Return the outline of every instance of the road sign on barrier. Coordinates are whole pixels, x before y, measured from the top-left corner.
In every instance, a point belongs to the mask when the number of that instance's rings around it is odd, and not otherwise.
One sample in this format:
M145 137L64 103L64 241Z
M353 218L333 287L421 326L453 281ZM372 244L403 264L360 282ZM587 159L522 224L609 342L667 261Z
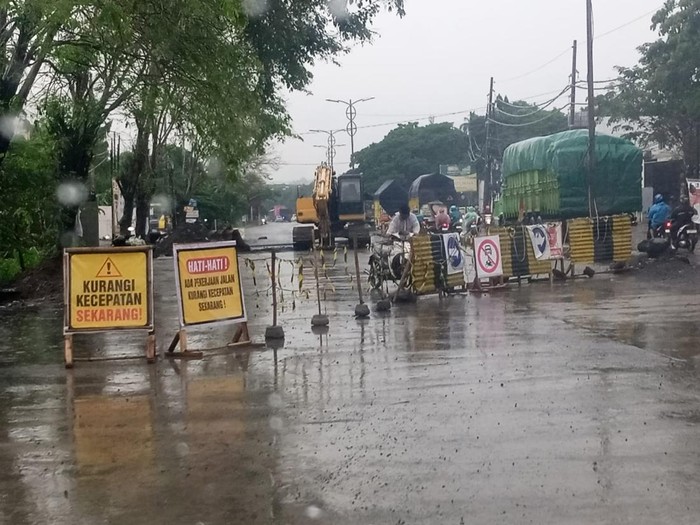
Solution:
M68 307L65 316L65 332L113 330L118 329L152 329L153 323L152 307L151 266L151 254L150 249L131 250L127 248L95 251L66 250L66 303Z
M499 240L499 236L489 236L485 237L475 237L475 252L477 276L480 278L485 278L498 277L503 275L502 264Z
M447 266L447 275L463 274L465 265L464 256L460 245L459 234L455 233L451 233L447 234L443 234L443 240Z
M181 326L187 326L224 321L235 322L246 322L246 315L238 265L236 242L222 242L181 245L174 245L173 248Z

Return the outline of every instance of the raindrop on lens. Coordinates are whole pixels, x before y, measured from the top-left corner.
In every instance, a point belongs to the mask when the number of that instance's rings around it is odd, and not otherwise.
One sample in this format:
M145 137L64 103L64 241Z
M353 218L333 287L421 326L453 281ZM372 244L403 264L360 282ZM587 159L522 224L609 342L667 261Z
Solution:
M273 393L269 396L268 401L270 406L274 408L279 408L283 407L283 402L282 398L279 394L275 393Z
M306 516L311 519L318 519L322 516L323 512L320 508L314 505L311 505L306 508L305 513Z
M61 183L56 190L56 196L60 204L64 206L77 206L83 203L87 198L87 190L84 184L74 181Z
M261 16L265 14L269 7L268 0L242 0L242 7L246 15L252 18Z

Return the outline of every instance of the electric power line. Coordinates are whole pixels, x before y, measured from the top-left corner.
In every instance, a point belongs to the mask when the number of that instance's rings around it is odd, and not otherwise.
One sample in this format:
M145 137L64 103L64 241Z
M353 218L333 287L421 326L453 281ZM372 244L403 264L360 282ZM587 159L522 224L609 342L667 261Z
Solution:
M560 108L556 108L550 113L540 119L525 123L521 123L515 124L500 122L496 120L487 117L487 121L495 124L499 126L515 128L525 127L537 124L542 122L552 117L557 111L560 112L568 108L571 104L567 104Z
M606 86L596 87L593 88L594 91L609 91L623 86L624 84L620 83L618 84L611 84ZM576 86L576 88L583 91L587 91L587 87L583 86Z
M473 112L476 112L488 109L485 105L474 108L446 113L436 114L424 114L418 117L396 121L371 124L360 126L356 129L365 129L392 126L414 122L425 121L433 118L437 118L449 116L464 115L468 115ZM556 100L571 87L568 84L564 90L554 90L525 97L519 98L520 101L526 101L549 95L557 94ZM519 106L511 104L501 100L498 102L517 108L529 109L533 106L540 107L540 104L547 104L552 100L548 100L539 104L532 104L532 106ZM303 132L295 134L298 136L315 134L310 132Z
M550 60L534 69L523 74L503 80L499 81L501 83L505 83L520 79L526 77L543 69L549 65L553 63L563 56L570 52L570 47L566 49Z
M529 113L523 114L514 114L504 111L498 107L499 102L503 101L497 101L495 110L500 113L513 118L526 118L540 113L550 106L564 95L570 90L570 86L567 86L558 96L554 98L540 106L534 105L538 109ZM506 103L508 105L514 108L530 109L533 106L517 106L512 104Z
M654 9L639 16L634 19L629 21L606 32L594 37L594 41L605 37L636 22L646 17L655 13L662 8L666 4L664 3Z

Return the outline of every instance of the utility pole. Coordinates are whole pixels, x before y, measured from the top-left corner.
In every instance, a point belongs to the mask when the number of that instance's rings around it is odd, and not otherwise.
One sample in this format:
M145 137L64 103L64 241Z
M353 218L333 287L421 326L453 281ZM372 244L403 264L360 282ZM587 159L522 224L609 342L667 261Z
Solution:
M353 101L352 99L347 101L334 99L326 99L326 101L346 105L346 115L348 122L346 129L347 132L350 137L351 152L350 163L350 168L354 170L354 136L356 135L357 127L355 123L356 112L355 105L362 102L373 100L374 96Z
M492 76L490 79L490 84L485 126L486 126L486 138L485 142L486 158L486 166L487 174L484 181L484 186L482 208L482 211L487 204L491 209L492 203L493 175L492 170L492 162L490 142L491 136L491 120L494 116L493 105L494 79Z
M593 15L592 0L586 0L587 4L587 53L588 69L587 73L588 91L588 123L589 137L588 160L588 184L589 206L589 216L592 216L593 212L591 188L592 181L596 166L596 148L595 125L594 86L593 51Z
M573 59L572 63L571 84L570 91L571 89L571 95L570 99L571 103L570 109L569 124L569 128L571 129L575 128L576 122L575 123L576 113L576 92L577 70L577 40L573 40Z

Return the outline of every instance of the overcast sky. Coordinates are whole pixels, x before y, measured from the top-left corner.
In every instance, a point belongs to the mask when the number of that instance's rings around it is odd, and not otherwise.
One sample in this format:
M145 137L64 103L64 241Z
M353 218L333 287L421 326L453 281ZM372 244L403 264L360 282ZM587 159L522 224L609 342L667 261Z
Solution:
M350 53L339 58L340 66L320 62L313 68L314 80L308 89L312 94L295 93L288 95L288 109L293 119L295 133L303 134L303 140L290 139L274 148L281 164L272 175L275 182L289 182L311 178L315 164L325 159L325 149L312 147L326 144L327 136L319 134L305 134L312 129L344 129L347 123L344 106L327 102L325 98L342 99L376 98L357 106L355 151L380 140L400 121L418 121L424 125L432 114L436 122L449 121L459 126L471 110L485 111L490 76L495 77L495 91L514 99L526 99L535 102L548 100L568 84L571 68L571 46L574 39L579 41L578 78L586 79L586 0L405 0L406 15L403 19L385 12L376 21L374 29L378 34L372 43L354 47ZM663 0L593 0L595 28L595 79L606 80L615 76L615 65L634 65L639 57L636 47L656 38L650 27L651 14L663 5ZM336 169L340 174L349 167L350 138L343 132L337 134L337 142L346 146L337 148ZM585 101L586 93L580 90L577 94L579 103ZM560 107L568 102L563 97L554 107Z

